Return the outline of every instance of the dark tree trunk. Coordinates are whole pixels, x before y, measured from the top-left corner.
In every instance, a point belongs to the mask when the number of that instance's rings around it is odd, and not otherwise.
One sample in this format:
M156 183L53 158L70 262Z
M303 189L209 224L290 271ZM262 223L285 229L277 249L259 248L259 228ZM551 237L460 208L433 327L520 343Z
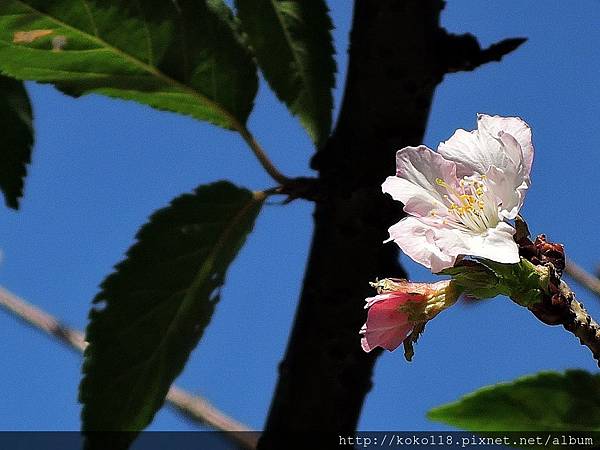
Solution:
M387 228L401 218L401 205L381 194L381 182L394 172L396 150L408 145L419 145L422 141L435 88L446 72L471 69L498 56L485 56L471 35L458 36L450 35L438 25L444 2L440 0L356 0L350 43L348 72L342 108L335 131L326 145L315 156L311 165L318 170L322 196L316 203L314 235L302 292L287 350L280 368L279 378L260 448L286 448L286 444L276 442L281 432L310 431L355 431L366 393L370 390L373 367L379 352L363 353L358 332L365 320L364 299L374 293L368 283L378 277L404 277L404 272L398 262L398 251L395 245L382 243L387 237Z

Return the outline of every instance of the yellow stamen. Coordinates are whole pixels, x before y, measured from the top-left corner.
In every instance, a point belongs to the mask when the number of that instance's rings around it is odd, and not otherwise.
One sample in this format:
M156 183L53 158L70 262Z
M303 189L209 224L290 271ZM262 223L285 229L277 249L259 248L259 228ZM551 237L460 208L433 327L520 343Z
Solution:
M458 181L458 187L455 188L452 184L448 184L444 179L440 178L434 179L436 184L445 188L447 194L440 193L448 206L448 210L454 214L455 219L450 220L444 219L442 223L446 224L457 221L457 225L466 227L476 231L483 231L497 223L497 218L487 216L493 209L489 209L489 205L485 204L489 201L486 194L487 190L485 181L487 177L475 175L474 177L464 177ZM431 216L440 216L435 212L431 212Z

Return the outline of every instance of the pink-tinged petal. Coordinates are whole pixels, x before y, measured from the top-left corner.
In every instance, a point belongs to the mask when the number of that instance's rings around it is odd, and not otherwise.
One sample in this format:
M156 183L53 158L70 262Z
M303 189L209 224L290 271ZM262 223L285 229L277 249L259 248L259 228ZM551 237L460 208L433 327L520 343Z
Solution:
M533 147L531 143L531 133L527 124L519 118L494 116L478 114L478 129L470 132L460 129L456 131L448 141L440 143L438 151L444 158L457 162L457 177L469 176L474 173L485 174L492 166L508 171L517 173L524 179L528 180L533 158Z
M485 173L483 161L485 154L482 150L477 130L469 132L463 129L458 129L448 140L439 144L438 149L438 153L446 159L456 162L457 168L457 177L471 176L474 173Z
M440 291L448 289L449 280L444 280L434 283L424 283L412 282L405 279L400 279L386 278L370 284L378 289L379 294L377 296L365 299L369 306L376 302L390 298L392 296L397 296L402 293L407 295L407 301L409 301L416 295L423 295L428 296L436 294Z
M458 228L436 223L426 218L422 219L407 217L390 228L390 238L411 258L436 273L453 266L458 258L462 256L478 256L502 263L515 263L519 262L518 248L513 239L514 228L505 222L500 222L494 227L482 232L475 232L464 227Z
M516 139L500 128L502 123L501 119L505 119L498 116L491 117L486 115L478 114L478 134L481 147L487 156L482 162L482 169L487 171L491 167L495 167L507 171L523 173L523 153L520 145Z
M510 220L516 217L523 203L526 192L530 185L529 170L525 167L521 151L521 146L512 135L501 130L497 132L498 139L503 145L507 155L510 157L510 161L501 166L500 163L490 166L486 174L489 180L488 186L497 197L499 201L499 214L501 218ZM480 122L485 120L481 119Z
M521 149L523 163L525 170L525 176L529 177L534 157L534 150L532 142L532 134L529 125L524 121L517 117L510 117L492 116L480 114L478 118L478 127L479 124L493 135L501 132L506 133L513 137L518 143Z
M499 208L499 217L504 220L512 220L516 217L523 204L526 193L529 187L528 180L523 179L519 174L494 167L491 167L486 174L488 180L488 185L492 193L496 196Z
M380 294L373 297L369 297L365 299L366 303L364 307L366 310L374 304L381 301L387 300L394 296L394 293L386 293L384 294Z
M371 331L365 329L365 331L361 340L361 346L365 352L369 352L377 347L382 347L389 351L395 350L404 340L413 329L412 325L407 324L403 327L394 327L390 329L383 329Z
M515 229L503 221L514 219L522 206L530 183L530 173L533 156L533 147L531 143L531 132L527 124L519 118L479 115L478 129L471 132L459 130L447 141L440 144L438 154L424 146L404 148L397 153L397 176L387 178L382 190L405 204L404 210L410 215L390 228L390 238L411 258L435 272L439 272L454 265L458 259L467 256L483 257L502 263L515 263L519 261L518 249L512 238Z
M389 229L390 237L402 250L402 251L416 262L430 269L435 273L439 272L454 265L458 254L452 251L444 253L436 244L436 230L439 230L443 225L436 223L411 217L406 217Z
M399 295L389 294L385 298L372 303L368 313L367 321L361 330L362 337L361 342L361 346L365 352L369 352L378 346L391 351L395 350L403 341L413 328L413 324L409 322L408 315L400 309L411 297L401 293ZM426 296L412 296L412 301L426 301Z
M491 228L482 233L476 233L469 230L462 230L442 229L436 230L435 242L441 252L457 255L465 255L486 258L501 263L511 264L518 263L520 259L517 245L512 238L516 230L506 222L500 222L493 228Z
M513 238L515 230L512 226L505 222L499 222L496 227L488 230L483 237L483 241L480 248L482 250L469 254L472 256L479 256L494 261L507 264L517 264L520 260L518 247Z
M404 203L404 211L409 214L421 217L427 216L433 211L437 211L444 214L446 210L446 206L441 201L436 192L430 192L423 188L405 179L394 176L389 176L382 185L382 191L391 195L393 199Z
M383 193L389 193L396 200L401 201L405 205L404 209L407 213L420 217L426 216L434 210L443 215L447 208L444 198L448 191L444 184L454 189L458 188L458 181L456 177L456 164L445 159L439 154L424 146L417 147L406 147L398 151L396 155L396 177L388 177L382 187Z
M451 281L443 280L436 283L412 283L405 280L391 280L387 279L374 284L382 288L389 288L395 290L366 299L369 308L367 320L359 332L363 335L361 344L364 351L369 352L378 346L391 351L397 348L414 328L415 322L427 321L434 317L442 310L453 304L457 299L458 293L451 286Z
M416 324L426 322L456 302L460 293L456 288L453 281L443 280L436 283L412 283L405 280L385 279L372 284L386 293L367 299L367 304L370 306L366 323L361 328L360 332L362 336L361 345L365 352L369 352L378 346L391 351L395 350L406 338Z
M439 151L444 157L457 162L457 172L459 176L469 175L473 172L488 176L490 180L490 187L500 206L500 218L505 219L514 219L523 203L526 191L531 183L529 177L533 156L533 147L531 143L531 132L529 126L519 118L509 117L491 116L480 114L478 118L478 129L469 133L463 130L459 130L446 142L440 144Z

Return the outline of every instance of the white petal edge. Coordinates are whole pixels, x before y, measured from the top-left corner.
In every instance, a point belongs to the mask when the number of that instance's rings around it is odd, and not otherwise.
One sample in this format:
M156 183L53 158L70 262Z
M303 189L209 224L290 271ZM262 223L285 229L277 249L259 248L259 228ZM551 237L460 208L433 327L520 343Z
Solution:
M501 263L513 264L519 262L518 248L513 239L515 229L505 222L501 222L494 228L489 229L483 233L477 233L467 230L445 227L441 227L439 223L434 223L427 220L408 217L403 219L389 229L390 237L402 250L406 254L416 262L430 269L435 274L454 265L459 256L473 256L485 258Z
M445 212L447 208L439 197L436 192L429 191L424 188L405 179L395 176L389 176L382 185L382 192L391 195L393 199L404 203L404 211L414 216L423 217L428 215L433 211Z
M499 205L499 217L503 220L511 220L515 218L519 212L524 202L525 196L529 187L529 182L518 174L504 171L495 167L491 167L486 174L488 181L487 185L497 198Z
M468 176L474 173L484 174L493 166L509 171L517 172L528 181L533 159L533 146L531 142L531 129L521 118L513 117L489 116L484 114L478 114L478 129L470 132L459 129L446 141L439 144L438 151L444 158L457 162L457 177Z
M458 189L458 181L456 177L456 164L445 159L439 154L425 146L406 147L398 151L396 155L396 177L388 177L382 186L383 193L389 193L395 199L404 203L404 210L409 214L425 218L433 209L443 216L448 211L443 196L447 194L447 189L437 181L441 180L454 189Z
M456 260L456 256L452 256L444 253L435 245L435 228L429 224L425 223L418 219L413 217L406 217L396 224L389 228L390 237L401 249L404 253L416 262L430 269L435 273L453 266Z
M438 152L446 159L453 161L457 164L457 177L472 176L475 173L485 173L485 167L487 163L485 161L486 155L482 151L477 130L469 132L463 129L457 129L454 133L448 140L440 143L438 147Z
M480 123L493 134L497 134L500 130L510 135L517 141L521 148L526 175L529 176L534 158L534 149L532 141L532 135L530 127L525 121L518 117L513 117L491 116L484 114L478 114L478 128Z
M491 228L483 233L476 233L468 231L456 230L445 228L436 230L435 244L442 252L459 255L480 257L501 263L510 264L514 264L520 262L518 247L513 238L515 230L512 226L505 222L499 222L495 228Z

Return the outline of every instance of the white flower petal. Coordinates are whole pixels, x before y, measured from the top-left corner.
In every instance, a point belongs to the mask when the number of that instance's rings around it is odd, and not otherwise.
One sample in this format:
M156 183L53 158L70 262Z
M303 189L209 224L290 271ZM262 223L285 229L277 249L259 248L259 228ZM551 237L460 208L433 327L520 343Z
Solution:
M507 171L520 173L523 178L528 180L533 158L533 147L531 143L531 132L527 124L519 118L509 117L491 116L480 114L478 118L478 129L471 132L459 129L446 141L439 144L438 151L445 158L457 162L457 177L468 176L475 172L483 175L493 166Z
M406 217L389 229L390 237L402 250L402 251L416 262L430 269L435 273L454 265L456 257L443 252L435 245L435 226L422 221L413 217Z
M390 228L390 238L412 259L437 273L452 266L463 256L483 257L501 263L513 264L519 261L518 247L513 239L515 229L503 220L513 220L519 212L530 184L530 173L533 154L530 128L520 119L495 116L478 115L478 129L474 131L457 130L449 140L440 144L438 154L424 146L404 148L397 153L397 176L387 178L382 190L405 204L404 210L411 215Z
M444 184L458 190L458 181L456 177L456 164L445 159L439 154L424 146L418 147L407 147L397 151L396 158L397 169L396 177L388 177L382 187L383 192L391 194L393 198L404 203L406 212L420 217L426 216L434 210L443 215L447 209L444 198L448 191Z
M528 124L518 117L511 117L491 116L483 114L478 114L478 127L487 129L491 135L496 135L501 131L508 134L513 137L520 146L521 150L524 168L527 178L531 170L534 154L531 130Z
M482 162L482 169L486 171L491 167L496 167L506 171L519 172L523 172L523 154L520 145L514 137L500 129L498 124L490 116L478 115L478 135L482 151L486 154L486 158ZM497 119L504 119L499 117Z
M497 226L482 233L477 233L470 230L450 227L430 220L407 217L396 224L389 229L390 237L409 257L436 273L453 266L459 256L475 256L489 259L497 262L510 264L519 262L518 245L513 241L514 228L505 222L500 222Z
M487 158L486 153L482 149L477 130L469 132L459 128L448 140L439 144L438 151L444 158L453 161L457 164L457 177L469 176L474 173L485 173L484 167L485 163L483 161Z
M440 211L445 210L446 208L437 194L437 192L431 192L422 187L407 180L396 176L389 176L382 185L382 191L391 195L393 199L404 203L404 210L410 214L421 217L429 215L433 210Z
M499 222L495 228L491 228L483 233L477 233L469 231L455 230L448 228L444 228L435 230L435 244L442 252L468 256L474 256L489 259L500 263L513 264L519 262L518 246L513 239L515 229L505 222Z
M486 175L488 179L488 185L493 195L497 197L499 208L499 217L504 220L511 220L515 218L523 204L526 193L529 187L529 182L519 174L494 167L490 167Z

